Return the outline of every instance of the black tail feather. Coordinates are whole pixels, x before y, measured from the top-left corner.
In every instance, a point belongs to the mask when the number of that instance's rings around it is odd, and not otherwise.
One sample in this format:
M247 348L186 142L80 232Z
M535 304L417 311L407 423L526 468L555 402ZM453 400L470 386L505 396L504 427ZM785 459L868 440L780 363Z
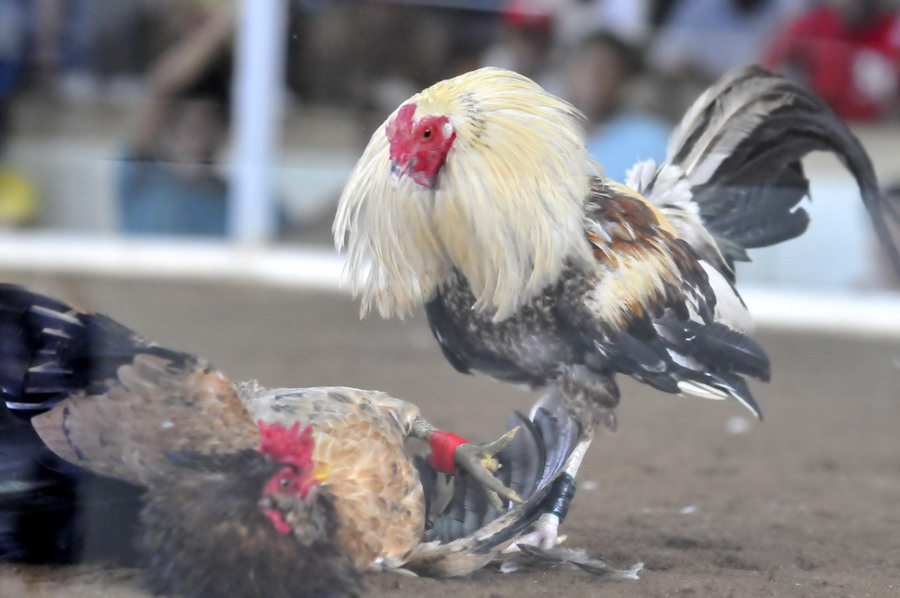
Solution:
M694 338L691 348L693 356L706 363L715 364L719 370L750 376L765 381L770 380L770 362L763 349L750 337L738 331L719 323L708 325L696 325L689 321L686 326Z
M808 227L810 220L808 212L798 205L808 193L808 183L798 162L786 166L767 183L755 183L741 180L743 172L735 172L731 181L694 187L695 201L702 206L702 215L707 225L717 232L719 239L730 241L729 250L725 253L733 260L748 260L744 249L769 246L801 235ZM753 160L770 159L766 154Z
M0 561L51 563L72 563L102 559L131 565L137 561L132 543L142 490L125 483L89 473L60 459L46 448L28 420L77 390L86 390L112 376L118 366L132 358L138 345L147 344L130 330L103 316L80 313L65 304L14 285L0 284L0 453Z
M807 193L808 185L800 160L812 151L826 151L835 154L854 177L877 234L900 275L900 253L886 223L888 218L900 223L900 209L881 194L871 161L856 137L825 103L797 83L754 66L737 70L727 75L702 96L686 116L673 137L673 149L668 163L683 169L693 188L694 200L699 206L704 223L716 239L728 262L747 259L744 249L775 244L802 234L808 223L808 214L796 205Z
M547 458L547 451L544 444L543 430L538 427L535 422L518 412L514 412L507 418L507 428L511 429L520 425L520 430L507 449L501 453L500 457L502 466L510 471L510 479L509 486L521 496L530 496L534 491L540 482Z
M167 351L151 347L149 342L128 328L103 315L83 313L61 302L10 284L0 284L0 397L11 411L25 418L41 413L76 391L94 392L103 391L105 382L115 376L118 367L131 361L138 351Z
M30 424L2 410L0 414L0 562L56 563L60 564L105 561L132 566L138 561L134 546L137 518L143 490L125 483L86 472L60 459L46 448Z

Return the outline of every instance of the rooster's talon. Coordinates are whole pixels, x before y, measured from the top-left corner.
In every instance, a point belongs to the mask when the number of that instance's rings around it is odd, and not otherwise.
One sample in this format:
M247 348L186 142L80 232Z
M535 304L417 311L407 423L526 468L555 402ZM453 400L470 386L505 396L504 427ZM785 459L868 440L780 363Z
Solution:
M524 502L515 491L505 485L493 475L501 465L494 456L504 449L512 440L519 429L517 427L510 430L497 440L490 443L476 445L469 443L463 444L456 448L455 459L457 465L468 472L484 489L489 501L500 512L504 512L504 501L511 501L517 503Z

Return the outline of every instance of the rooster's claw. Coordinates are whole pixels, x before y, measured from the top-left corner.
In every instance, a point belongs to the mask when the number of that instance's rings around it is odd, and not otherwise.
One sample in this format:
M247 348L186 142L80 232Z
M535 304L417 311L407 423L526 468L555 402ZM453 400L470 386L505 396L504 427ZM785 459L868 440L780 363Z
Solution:
M507 432L497 440L489 443L481 444L464 443L457 447L454 457L455 463L470 474L484 489L489 501L499 513L505 511L504 502L509 501L519 503L523 502L516 492L502 483L494 474L500 466L499 461L494 456L504 449L512 440L519 429L518 425Z

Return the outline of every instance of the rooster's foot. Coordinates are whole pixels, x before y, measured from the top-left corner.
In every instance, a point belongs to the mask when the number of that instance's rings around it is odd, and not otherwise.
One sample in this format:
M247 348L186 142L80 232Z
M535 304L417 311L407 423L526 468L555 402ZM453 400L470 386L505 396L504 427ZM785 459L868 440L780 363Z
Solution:
M433 450L428 463L438 471L452 475L457 474L457 466L465 471L483 487L490 503L500 512L505 511L504 504L510 502L522 503L522 500L515 491L503 484L494 474L500 466L495 455L509 445L518 430L518 427L508 431L498 439L492 442L483 444L473 444L454 434L441 431L422 418L418 417L411 423L410 436L427 441Z

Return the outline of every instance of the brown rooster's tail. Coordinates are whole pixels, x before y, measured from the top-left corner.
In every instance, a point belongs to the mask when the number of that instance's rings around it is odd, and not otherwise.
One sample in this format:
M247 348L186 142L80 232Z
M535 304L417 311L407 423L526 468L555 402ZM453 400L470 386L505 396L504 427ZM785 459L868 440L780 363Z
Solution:
M130 362L139 351L165 351L151 347L151 343L130 329L101 314L84 313L62 302L11 284L0 284L0 396L9 411L26 419L50 409L61 400L78 391L90 391L107 379L114 378L119 367Z
M96 475L62 460L50 451L30 423L30 418L51 408L66 396L82 391L88 391L100 381L112 376L119 365L132 356L141 340L130 330L103 316L81 313L66 304L14 285L0 283L0 561L53 562L75 562L111 558L131 563L137 558L131 542L142 490L126 483Z

